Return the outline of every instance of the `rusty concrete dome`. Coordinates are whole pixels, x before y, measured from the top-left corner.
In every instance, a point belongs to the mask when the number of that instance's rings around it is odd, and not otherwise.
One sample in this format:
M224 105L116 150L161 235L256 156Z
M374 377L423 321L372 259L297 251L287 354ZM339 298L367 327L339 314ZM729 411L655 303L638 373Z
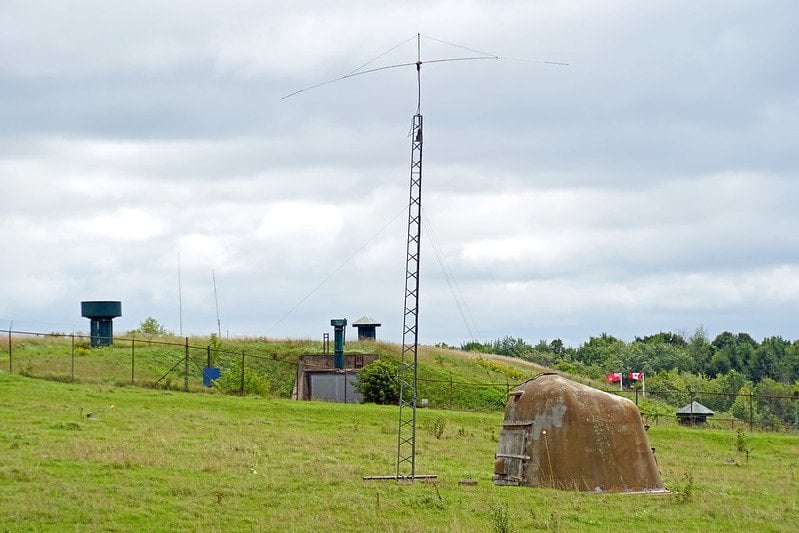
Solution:
M555 374L544 374L526 382L510 393L496 456L494 482L499 485L516 485L599 492L666 492L653 451L650 447L638 407L631 401L570 380Z

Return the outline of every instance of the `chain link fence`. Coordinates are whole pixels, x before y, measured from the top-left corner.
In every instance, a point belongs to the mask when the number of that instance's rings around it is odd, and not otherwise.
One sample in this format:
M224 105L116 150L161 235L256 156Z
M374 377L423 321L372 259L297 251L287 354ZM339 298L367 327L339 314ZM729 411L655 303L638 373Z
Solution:
M276 355L226 349L216 345L192 345L187 338L174 340L115 337L111 346L91 347L92 336L80 334L47 333L7 330L0 330L3 341L0 345L0 366L12 373L66 382L109 383L117 385L134 385L147 387L197 391L209 387L214 380L218 388L227 393L291 396L284 383L291 382L296 369L296 362L282 359Z
M87 335L0 330L0 367L17 374L67 382L106 383L192 391L206 390L212 381L217 389L230 394L255 394L287 398L291 397L297 370L297 359L248 350L230 350L217 345L191 345L188 338L174 340L114 337L112 346L91 348L91 337ZM637 389L604 390L609 393L627 397L638 405L645 422L650 425L678 425L675 409L697 402L715 412L701 424L714 428L778 431L799 431L799 394L787 395L740 394L699 391L643 390ZM426 379L420 376L417 380L417 396L421 407L428 406L443 409L471 411L495 411L504 409L508 394L518 386L519 382L489 383L466 382L453 377L446 379Z

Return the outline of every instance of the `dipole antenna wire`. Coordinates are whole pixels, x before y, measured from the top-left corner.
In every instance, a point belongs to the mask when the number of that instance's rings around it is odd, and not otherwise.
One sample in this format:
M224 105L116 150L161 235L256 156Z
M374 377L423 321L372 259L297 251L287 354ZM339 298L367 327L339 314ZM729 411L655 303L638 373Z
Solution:
M502 56L457 44L426 35L421 35L426 38L447 45L488 56L486 59L498 59L511 60L535 62L547 64L551 64L565 66L569 66L569 62L546 60L530 58L523 58L506 56Z
M375 241L392 223L405 213L408 207L406 202L401 209L376 232L318 283L311 291L304 296L266 331L271 332L295 311L331 279L349 263L366 249L368 245Z
M409 42L418 36L413 36L394 46L382 53L360 66L349 73L351 75L356 73L360 71L365 67L384 56L405 44Z
M424 228L431 242L432 248L452 295L461 318L470 336L470 340L476 340L475 331L478 337L480 334L468 304L462 292L455 276L447 261L439 240L429 220L429 216L426 210L422 209L424 216L422 220Z
M416 65L418 71L423 63L436 63L456 61L491 60L503 60L524 61L565 66L569 66L567 62L518 57L502 56L456 44L429 36L418 33L417 34L382 53L349 73L339 77L320 82L293 92L281 97L281 101L301 93L338 81L375 72ZM483 55L466 57L447 57L421 61L421 41L422 37L444 44ZM417 60L413 62L393 64L362 70L368 65L412 40L417 39ZM420 102L420 85L417 98Z

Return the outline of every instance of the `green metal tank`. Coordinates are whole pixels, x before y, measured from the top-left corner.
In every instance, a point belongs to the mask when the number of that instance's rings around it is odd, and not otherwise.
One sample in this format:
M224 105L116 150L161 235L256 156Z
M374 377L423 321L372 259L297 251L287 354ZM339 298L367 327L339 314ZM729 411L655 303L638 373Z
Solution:
M334 328L334 367L337 369L344 369L345 330L345 326L347 325L347 319L331 319L331 324Z
M81 315L86 318L90 318L91 347L110 346L113 344L113 319L122 315L120 301L83 301L81 304Z

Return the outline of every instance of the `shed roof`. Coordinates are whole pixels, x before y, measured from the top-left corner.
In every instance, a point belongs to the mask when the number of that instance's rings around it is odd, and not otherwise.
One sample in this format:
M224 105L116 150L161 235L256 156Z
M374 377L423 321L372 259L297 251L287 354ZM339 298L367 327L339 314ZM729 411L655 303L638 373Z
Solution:
M714 412L700 403L696 401L692 401L691 403L677 410L676 415L697 416L695 415L713 416Z
M374 320L374 319L367 315L364 316L357 320L352 323L352 326L356 327L361 326L380 326L382 325Z

